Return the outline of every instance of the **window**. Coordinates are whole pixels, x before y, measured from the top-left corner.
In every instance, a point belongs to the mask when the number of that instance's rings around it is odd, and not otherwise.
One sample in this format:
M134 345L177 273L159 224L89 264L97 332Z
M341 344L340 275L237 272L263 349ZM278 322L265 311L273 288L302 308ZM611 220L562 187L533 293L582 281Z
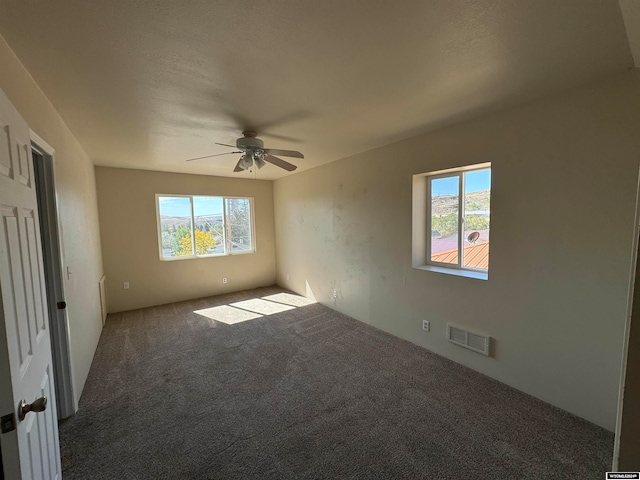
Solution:
M252 198L173 195L156 195L160 254L162 260L180 259L254 252Z
M489 267L490 200L491 180L491 172L490 163L457 169L429 173L414 176L413 249L413 267L486 279Z

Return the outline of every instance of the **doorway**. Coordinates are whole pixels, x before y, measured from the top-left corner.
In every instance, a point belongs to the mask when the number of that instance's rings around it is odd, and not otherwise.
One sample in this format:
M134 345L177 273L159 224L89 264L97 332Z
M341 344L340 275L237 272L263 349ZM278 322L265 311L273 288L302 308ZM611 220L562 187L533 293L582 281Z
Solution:
M53 149L32 132L32 155L37 198L42 249L51 340L55 392L57 401L58 419L64 419L74 414L77 410L74 393L69 344L69 332L64 290L61 248L58 224L55 185Z

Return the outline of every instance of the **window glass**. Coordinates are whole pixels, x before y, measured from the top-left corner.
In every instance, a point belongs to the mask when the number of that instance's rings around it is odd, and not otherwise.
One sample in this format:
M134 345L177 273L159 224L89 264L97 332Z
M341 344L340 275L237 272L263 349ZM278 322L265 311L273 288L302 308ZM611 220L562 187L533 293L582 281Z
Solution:
M469 268L488 269L489 263L489 241L491 169L483 169L464 173L464 213L463 258L463 267Z
M187 197L159 197L159 208L162 254L162 258L169 258L178 256L193 255L193 249L191 235L192 228L191 203L191 198Z
M195 240L196 255L206 255L225 254L224 216L223 211L223 201L222 197L193 197L194 207L194 218Z
M188 258L239 253L247 253L255 251L252 228L252 198L233 198L206 196L171 196L157 195L158 209L160 259L174 259L182 257Z
M251 215L250 200L241 198L226 198L227 224L228 229L227 234L228 246L233 252L240 251L249 251L253 250L251 230Z
M459 203L459 174L455 176L431 179L430 190L431 248L431 260L440 263L458 264Z

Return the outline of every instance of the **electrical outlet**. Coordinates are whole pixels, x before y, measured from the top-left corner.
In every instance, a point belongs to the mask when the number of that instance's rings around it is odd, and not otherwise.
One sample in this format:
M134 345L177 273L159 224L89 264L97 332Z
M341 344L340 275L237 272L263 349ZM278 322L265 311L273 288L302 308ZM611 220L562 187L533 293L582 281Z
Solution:
M124 282L123 284L123 288L125 289L129 289L130 287L130 286L129 282Z
M222 282L223 284L227 284L228 282L228 281L227 277L223 277Z
M422 329L425 331L429 332L430 330L430 321L426 320L423 320L422 325Z
M333 298L336 299L338 298L338 293L337 289L334 289L333 292Z
M288 274L286 274L286 280L289 281L290 279L290 275Z

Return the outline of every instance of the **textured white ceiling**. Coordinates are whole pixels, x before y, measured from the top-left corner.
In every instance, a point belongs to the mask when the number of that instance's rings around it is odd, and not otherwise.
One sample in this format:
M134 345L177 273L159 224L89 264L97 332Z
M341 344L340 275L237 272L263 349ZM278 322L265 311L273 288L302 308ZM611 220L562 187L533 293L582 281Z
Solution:
M633 63L618 0L211 0L102 1L72 0L0 0L0 33L17 54L97 165L231 176L255 176L249 173L232 174L238 154L186 163L187 158L229 151L214 142L232 143L246 127L256 128L267 147L301 150L307 158L295 161L299 171L582 83L631 67ZM257 172L257 178L276 178L288 173L270 165Z

